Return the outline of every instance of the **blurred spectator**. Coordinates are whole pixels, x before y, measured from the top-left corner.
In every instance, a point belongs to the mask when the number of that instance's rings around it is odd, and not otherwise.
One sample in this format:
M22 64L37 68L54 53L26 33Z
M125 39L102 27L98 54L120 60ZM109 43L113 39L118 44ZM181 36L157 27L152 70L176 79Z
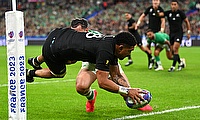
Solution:
M89 19L90 25L92 29L98 30L106 34L114 34L120 31L124 31L125 29L124 27L126 23L122 15L126 12L130 12L135 14L134 19L137 20L142 13L149 5L151 0L90 0L86 1L82 0L46 0L46 2L33 2L29 3L28 0L18 0L18 6L17 10L20 10L24 12L25 28L25 36L45 36L53 29L57 27L62 27L69 26L72 19L78 17L83 17ZM5 35L5 11L11 10L11 6L10 0L0 0L0 36ZM200 12L199 10L193 14L189 14L188 17L190 21L192 30L192 35L200 35ZM199 6L199 0L195 1L187 0L181 0L180 4L180 8L186 13L194 7ZM145 28L147 28L148 22L148 17L145 17L144 23L138 31L139 31L141 35L144 33ZM168 0L163 0L160 6L166 10L170 9ZM168 23L166 23L166 32L169 33L168 27ZM39 0L37 1L43 1Z

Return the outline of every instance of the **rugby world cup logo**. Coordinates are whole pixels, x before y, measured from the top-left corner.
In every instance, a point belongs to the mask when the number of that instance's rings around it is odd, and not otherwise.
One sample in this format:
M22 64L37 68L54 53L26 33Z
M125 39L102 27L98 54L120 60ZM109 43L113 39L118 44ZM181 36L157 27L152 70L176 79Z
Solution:
M19 37L22 38L23 36L23 31L20 31L19 33Z
M12 38L13 38L14 34L13 30L12 32L11 30L8 34L9 37Z

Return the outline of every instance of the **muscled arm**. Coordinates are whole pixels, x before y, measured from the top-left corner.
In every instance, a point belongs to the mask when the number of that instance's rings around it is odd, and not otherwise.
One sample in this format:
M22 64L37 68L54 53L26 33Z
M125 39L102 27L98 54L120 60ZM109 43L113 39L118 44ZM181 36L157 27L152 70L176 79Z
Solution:
M135 26L136 31L137 30L139 26L145 17L145 16L144 12L139 18L136 25Z
M130 84L127 77L124 75L124 76L120 73L119 66L117 65L110 65L110 72L111 80L117 84L125 87L130 87Z
M164 32L165 28L165 18L161 18L161 27L160 31L163 32Z
M190 39L191 29L191 28L188 18L185 18L184 21L186 25L187 29L187 38Z
M111 80L108 79L109 73L110 72L99 70L98 70L96 74L97 76L98 83L100 88L104 89L110 92L122 94L126 95L132 98L132 99L138 101L136 102L140 102L140 99L144 99L139 95L139 93L143 93L143 91L139 89L135 89L121 86L116 84L116 83Z

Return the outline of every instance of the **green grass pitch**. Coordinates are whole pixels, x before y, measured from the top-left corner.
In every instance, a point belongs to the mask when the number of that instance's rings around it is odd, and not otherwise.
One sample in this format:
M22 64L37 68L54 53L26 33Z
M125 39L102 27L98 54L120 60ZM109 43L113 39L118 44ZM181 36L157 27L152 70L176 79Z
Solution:
M95 106L96 106L95 112L86 114L85 109L86 98L77 93L75 87L75 82L76 76L81 66L81 62L67 66L67 75L63 78L44 79L40 78L35 78L35 84L27 83L27 119L30 120L110 120L123 117L128 119L128 117L141 116L135 119L148 120L195 120L200 119L200 61L200 47L180 47L180 56L186 59L187 67L179 72L176 71L172 73L166 72L171 65L172 61L168 60L164 50L160 55L164 71L155 72L154 70L147 70L147 55L137 47L132 53L132 57L134 62L131 66L126 67L123 65L127 62L127 58L120 62L122 67L130 81L132 87L139 87L151 91L153 97L150 104L154 109L152 115L147 112L143 112L133 109L128 108L120 95L111 93L99 88L96 81L91 87L97 89L98 94ZM0 116L0 120L8 120L8 109L7 80L6 47L0 47ZM41 52L41 46L26 46L26 61L29 57L38 56ZM186 109L190 106L198 106L198 108L190 109ZM185 111L178 108L186 107ZM172 110L171 112L163 112L161 111ZM28 65L26 65L27 68L32 68ZM179 109L176 111L172 111L175 109ZM46 67L44 63L43 67ZM162 114L156 114L160 112Z

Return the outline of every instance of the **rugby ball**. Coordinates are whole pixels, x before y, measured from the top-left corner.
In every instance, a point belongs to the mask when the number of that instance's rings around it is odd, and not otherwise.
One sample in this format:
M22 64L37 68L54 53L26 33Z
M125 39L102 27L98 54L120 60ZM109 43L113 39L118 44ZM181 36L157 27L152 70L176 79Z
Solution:
M136 101L136 103L134 103L132 99L129 97L126 98L126 104L129 108L134 109L140 108L145 106L146 105L151 101L152 97L151 93L147 90L143 90L145 93L138 94L144 98L144 100L141 100L141 104Z

